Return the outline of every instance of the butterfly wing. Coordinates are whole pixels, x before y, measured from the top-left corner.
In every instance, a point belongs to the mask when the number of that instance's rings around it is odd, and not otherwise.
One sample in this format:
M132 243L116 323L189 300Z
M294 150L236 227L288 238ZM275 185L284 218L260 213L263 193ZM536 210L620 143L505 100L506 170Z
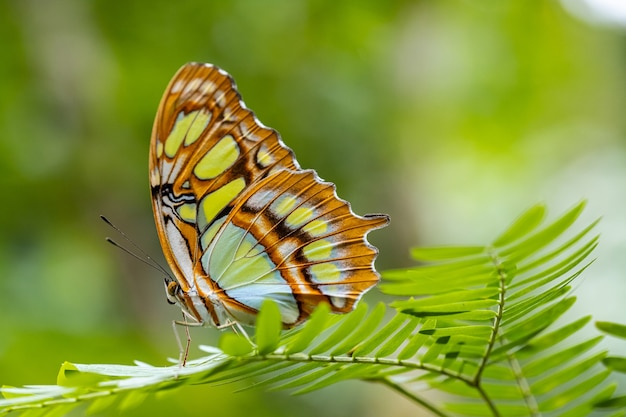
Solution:
M202 254L196 275L203 274L210 277L217 287L217 294L229 315L239 322L252 324L264 299L273 299L280 308L284 325L288 327L303 321L320 302L327 302L335 312L346 312L352 310L362 294L378 282L379 276L373 265L378 250L367 242L367 233L388 223L388 216L380 214L362 217L353 213L348 203L337 197L334 184L321 181L312 170L280 170L252 185L241 195L233 209L227 217L215 223L206 235L209 239L202 243Z
M150 180L154 213L161 245L178 283L174 298L188 314L200 322L220 325L235 321L246 324L253 324L261 302L269 298L278 302L285 327L304 321L318 303L327 302L336 313L350 311L363 293L378 282L379 276L373 266L377 251L366 240L367 232L388 224L387 215L356 216L351 210L348 203L338 198L333 184L321 181L313 171L300 170L292 151L283 144L277 132L262 125L244 104L231 77L212 65L191 63L183 66L170 82L159 107L153 130L150 151Z
M262 125L251 111L246 108L232 78L227 73L209 64L189 63L182 67L172 79L161 101L154 124L150 148L149 164L153 209L159 237L165 256L184 292L193 288L193 270L199 255L199 242L212 224L229 213L235 204L238 196L249 186L273 172L283 169L298 169L298 165L291 150L284 145L276 131Z

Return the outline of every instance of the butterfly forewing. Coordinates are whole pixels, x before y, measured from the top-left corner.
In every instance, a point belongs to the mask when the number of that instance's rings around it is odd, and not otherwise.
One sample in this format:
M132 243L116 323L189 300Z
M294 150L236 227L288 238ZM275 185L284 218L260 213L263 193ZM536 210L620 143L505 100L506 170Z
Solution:
M159 237L166 257L178 282L180 292L173 295L184 311L200 322L219 326L233 322L253 324L263 299L272 299L279 305L284 325L288 327L303 321L320 302L327 302L335 312L351 311L364 292L376 284L380 278L373 266L377 250L367 242L366 233L389 223L386 215L359 216L353 213L348 203L338 198L333 184L321 181L314 171L300 169L291 150L284 145L276 131L262 125L244 104L231 77L212 65L191 63L182 67L169 84L159 107L153 130L150 152L150 177L153 206Z
M244 105L232 79L228 74L211 65L191 63L181 68L171 81L163 97L155 120L150 150L150 178L157 229L166 257L183 289L191 287L192 267L196 260L198 238L219 217L225 215L232 207L236 198L247 186L274 171L285 168L299 169L291 150L283 144L277 132L262 125Z

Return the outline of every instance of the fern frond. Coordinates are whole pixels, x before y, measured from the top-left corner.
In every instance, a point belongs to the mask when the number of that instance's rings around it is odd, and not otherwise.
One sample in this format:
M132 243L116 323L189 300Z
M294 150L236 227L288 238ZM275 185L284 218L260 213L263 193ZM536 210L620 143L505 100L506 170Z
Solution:
M48 387L2 388L6 398L0 401L0 409L4 412L94 400L109 396L131 394L130 400L125 398L122 403L135 402L140 394L177 388L183 385L200 383L219 384L255 377L258 381L250 387L268 386L273 389L291 389L298 393L304 393L348 379L377 379L425 368L418 361L401 361L392 355L421 322L418 318L398 312L389 322L381 323L387 310L382 303L368 313L367 305L362 303L353 315L335 316L325 307L318 309L307 323L294 331L280 335L280 316L274 303L269 303L262 308L256 328L255 344L251 344L246 338L230 333L222 334L220 348L201 346L209 355L203 358L189 361L184 368L178 365L157 368L140 362L131 366L117 365L104 365L64 364L59 374L58 385ZM360 325L355 325L355 318L359 319Z
M546 332L573 305L575 298L570 296L571 284L590 263L589 256L597 244L598 237L591 234L595 222L570 238L564 236L582 212L585 203L581 203L551 223L544 224L545 210L544 206L535 206L522 215L510 228L486 247L439 248L413 251L414 258L425 264L408 271L392 271L385 274L386 281L381 288L388 294L409 296L408 298L391 304L400 312L432 320L433 326L428 332L432 337L449 335L446 345L436 357L423 349L422 361L441 366L448 376L431 381L431 386L455 395L458 399L449 405L449 409L462 415L538 415L544 411L589 409L597 395L608 399L611 390L602 391L601 383L609 374L599 365L606 352L589 352L601 339L595 338L573 345L570 338L589 320L585 318ZM420 349L413 349L412 353L420 357Z
M254 341L229 332L223 334L217 347L201 346L208 356L190 361L185 366L154 367L140 362L132 366L64 364L59 374L58 385L45 387L3 388L5 399L0 400L0 412L35 410L43 416L47 410L62 411L88 401L91 409L102 409L116 403L122 407L131 406L153 392L176 389L189 384L246 383L242 388L287 389L299 395L350 379L358 379L382 383L438 415L538 416L543 414L584 415L595 403L609 400L615 387L605 381L610 372L600 365L606 353L596 348L600 338L580 339L579 332L589 320L589 316L565 324L560 320L576 300L570 294L572 284L590 263L589 256L597 243L597 236L592 235L593 224L574 234L569 232L585 205L581 203L553 222L545 223L545 209L542 205L531 208L489 245L416 249L411 254L421 265L411 269L385 272L381 291L396 297L390 308L381 303L372 308L363 302L350 314L334 316L326 305L320 306L305 324L281 334L280 315L275 304L265 303L259 314ZM426 388L437 389L449 394L446 413L428 401L422 391Z

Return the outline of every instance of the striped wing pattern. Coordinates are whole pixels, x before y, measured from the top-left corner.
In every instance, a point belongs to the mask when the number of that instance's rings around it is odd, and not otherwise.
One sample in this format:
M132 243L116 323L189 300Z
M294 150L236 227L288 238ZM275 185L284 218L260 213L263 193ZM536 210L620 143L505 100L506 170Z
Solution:
M156 115L150 149L150 179L154 215L161 244L176 281L166 282L168 299L178 304L187 316L201 323L219 327L233 323L253 324L263 299L272 299L280 306L284 327L290 327L306 319L318 303L327 302L334 312L352 311L362 294L378 282L379 276L373 267L377 250L366 241L367 232L388 224L388 217L382 214L359 216L352 212L348 203L338 198L333 184L322 181L313 170L301 170L292 151L283 144L278 132L263 125L243 103L232 78L223 70L208 64L189 63L181 68L167 87Z

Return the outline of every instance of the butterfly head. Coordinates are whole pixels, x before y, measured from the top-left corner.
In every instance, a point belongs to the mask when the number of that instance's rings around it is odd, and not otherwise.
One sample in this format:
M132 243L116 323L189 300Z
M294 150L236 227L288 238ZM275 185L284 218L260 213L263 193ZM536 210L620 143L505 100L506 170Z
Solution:
M164 282L166 291L167 302L172 305L177 304L182 305L182 290L179 284L175 281L168 278L165 278Z

